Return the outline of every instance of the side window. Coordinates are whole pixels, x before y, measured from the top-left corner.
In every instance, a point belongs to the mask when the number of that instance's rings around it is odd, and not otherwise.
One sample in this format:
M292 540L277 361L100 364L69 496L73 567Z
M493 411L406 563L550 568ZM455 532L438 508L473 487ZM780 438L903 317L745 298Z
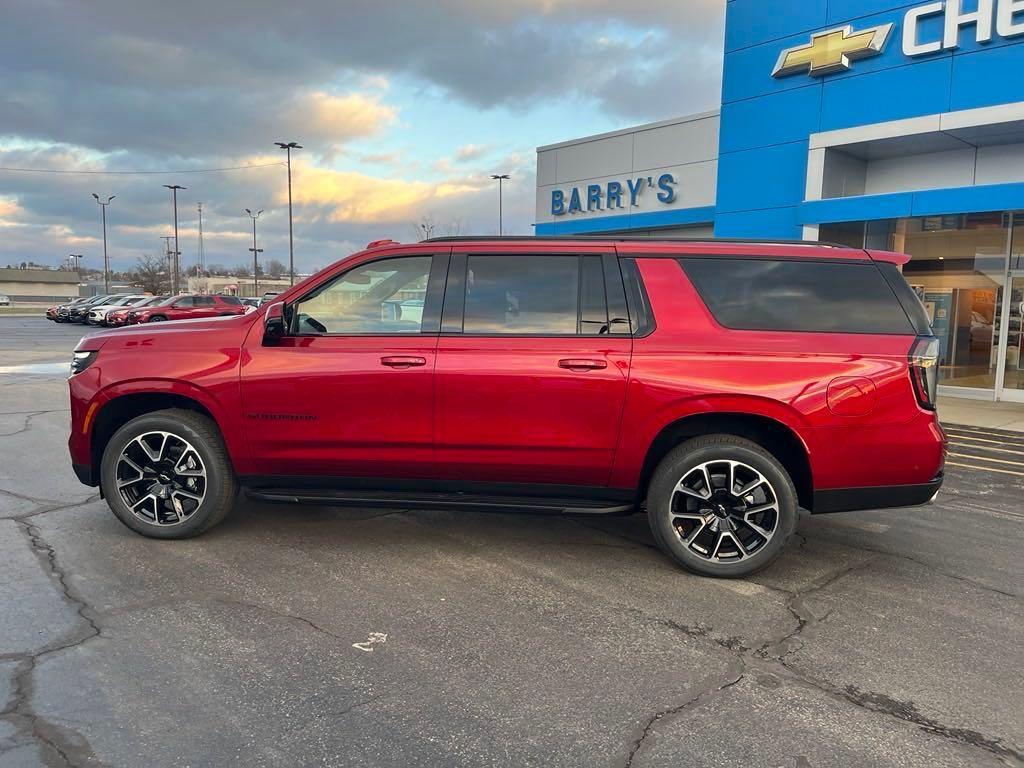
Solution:
M608 332L608 319L601 257L521 255L497 256L471 256L467 260L463 332L471 334L508 335L551 334L556 335L596 335Z
M895 294L876 265L870 262L826 262L822 261L727 258L685 258L680 261L687 275L718 322L727 328L751 330L895 334L914 334L914 328Z
M194 301L193 297L182 297L174 302L174 307L179 308L190 308L194 306Z
M195 306L199 307L202 306L212 306L216 303L212 296L196 296L194 298Z
M300 334L412 334L421 332L427 288L432 262L432 256L413 256L379 260L353 268L321 287L298 302L292 314L293 331Z
M220 302L224 304L235 305L240 305L241 301L235 296L226 295L222 295L217 297Z

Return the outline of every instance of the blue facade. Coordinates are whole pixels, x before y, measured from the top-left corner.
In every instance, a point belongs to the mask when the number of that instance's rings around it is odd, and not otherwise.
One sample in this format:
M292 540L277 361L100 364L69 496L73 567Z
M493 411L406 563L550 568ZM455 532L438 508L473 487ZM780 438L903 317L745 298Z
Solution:
M1003 184L810 201L804 202L809 136L814 133L1024 100L1024 45L1021 37L1004 38L994 34L991 42L977 43L972 26L962 27L959 48L912 57L905 56L901 43L906 10L923 4L884 0L728 0L715 232L717 236L801 238L804 225L925 215L1024 208L1024 184ZM883 53L855 62L849 70L819 77L798 74L780 79L771 75L781 50L807 44L814 33L849 24L855 31L888 23L894 25ZM918 33L920 40L941 40L944 18L938 14L922 17ZM964 0L961 12L977 10L977 0Z

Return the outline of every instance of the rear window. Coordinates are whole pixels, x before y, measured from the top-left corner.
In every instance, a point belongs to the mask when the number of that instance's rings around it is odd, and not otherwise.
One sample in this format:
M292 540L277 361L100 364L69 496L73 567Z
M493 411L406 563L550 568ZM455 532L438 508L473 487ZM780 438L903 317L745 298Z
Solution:
M679 260L686 273L719 324L732 329L813 332L833 332L877 334L913 334L915 330L885 277L872 262L846 263L794 260L723 258L688 258Z

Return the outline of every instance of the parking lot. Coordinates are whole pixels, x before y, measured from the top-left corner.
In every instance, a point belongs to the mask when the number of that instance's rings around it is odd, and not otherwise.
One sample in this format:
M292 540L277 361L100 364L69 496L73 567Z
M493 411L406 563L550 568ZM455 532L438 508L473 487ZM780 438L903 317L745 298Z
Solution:
M1024 764L1024 434L950 426L955 456L939 500L927 508L805 517L788 551L774 566L747 581L708 580L681 572L654 548L644 517L580 518L266 505L243 499L227 522L199 539L176 542L143 539L120 525L94 491L76 482L67 453L66 360L84 329L23 317L0 317L0 701L0 766L785 766L979 766Z

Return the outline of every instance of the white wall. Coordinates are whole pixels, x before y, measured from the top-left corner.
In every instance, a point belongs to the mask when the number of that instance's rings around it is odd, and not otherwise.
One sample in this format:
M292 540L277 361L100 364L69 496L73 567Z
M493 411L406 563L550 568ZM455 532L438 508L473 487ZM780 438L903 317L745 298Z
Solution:
M537 148L537 182L536 219L538 223L708 206L715 205L719 127L719 114L715 112L662 122ZM567 205L573 187L579 188L586 208L586 187L591 184L605 185L610 181L620 181L623 186L623 207L554 216L551 212L551 192L558 188L564 192ZM657 201L657 189L644 189L635 206L631 206L626 180L651 176L655 183L663 173L671 173L675 179L675 200L667 204Z

